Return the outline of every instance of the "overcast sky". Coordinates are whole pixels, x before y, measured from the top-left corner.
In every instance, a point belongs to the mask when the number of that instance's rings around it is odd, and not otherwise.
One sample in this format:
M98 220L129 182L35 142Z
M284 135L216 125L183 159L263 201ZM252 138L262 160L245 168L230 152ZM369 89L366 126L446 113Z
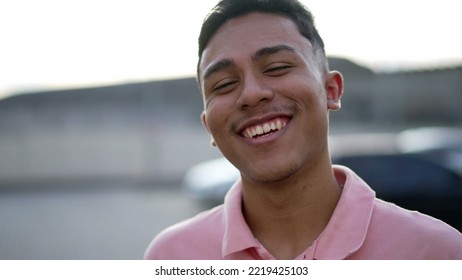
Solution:
M141 0L0 0L0 97L23 91L105 85L117 83L176 78L194 75L197 56L197 37L203 18L217 0L179 0L175 1ZM392 0L383 1L343 0L302 0L315 15L318 28L325 42L328 55L345 57L379 71L401 68L432 67L442 67L462 64L462 39L460 35L462 24L459 1L451 0L430 1Z

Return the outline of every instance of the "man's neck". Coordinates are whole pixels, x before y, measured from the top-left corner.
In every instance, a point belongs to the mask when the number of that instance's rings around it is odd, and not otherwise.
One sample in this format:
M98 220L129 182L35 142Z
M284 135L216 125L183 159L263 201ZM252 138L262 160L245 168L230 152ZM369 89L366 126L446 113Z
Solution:
M256 185L243 182L243 212L247 222L254 235L276 259L294 259L309 246L313 243L327 224L336 206L341 193L341 189L336 181L331 168L328 172L305 174L304 178L295 180L288 180L272 184L264 184Z

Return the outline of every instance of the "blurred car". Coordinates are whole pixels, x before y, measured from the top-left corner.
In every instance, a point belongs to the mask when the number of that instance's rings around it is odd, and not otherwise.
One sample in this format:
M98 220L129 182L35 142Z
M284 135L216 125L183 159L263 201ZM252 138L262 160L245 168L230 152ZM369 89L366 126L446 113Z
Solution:
M397 145L402 152L417 152L433 150L448 149L462 149L462 128L454 127L422 127L420 128L409 129L402 132L397 135Z
M182 186L188 196L199 201L208 207L222 203L225 196L229 189L240 176L239 172L227 159L223 157L200 163L190 168L186 173L183 179Z
M405 153L411 153L439 163L461 174L462 174L462 129L453 127L425 127L423 128L411 129L403 131L397 135L396 143L399 150Z

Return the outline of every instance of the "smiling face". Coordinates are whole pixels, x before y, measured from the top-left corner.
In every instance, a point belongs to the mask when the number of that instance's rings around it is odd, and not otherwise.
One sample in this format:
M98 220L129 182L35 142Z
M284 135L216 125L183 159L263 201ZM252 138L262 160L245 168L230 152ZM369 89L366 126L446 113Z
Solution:
M342 90L342 79L339 73L326 71L321 58L316 56L309 41L299 33L297 26L289 19L278 15L262 13L252 13L227 21L214 35L203 52L198 75L204 98L205 109L202 118L204 124L214 139L216 144L226 158L240 170L244 181L267 182L279 181L303 172L329 159L327 147L328 109L339 109L339 100Z

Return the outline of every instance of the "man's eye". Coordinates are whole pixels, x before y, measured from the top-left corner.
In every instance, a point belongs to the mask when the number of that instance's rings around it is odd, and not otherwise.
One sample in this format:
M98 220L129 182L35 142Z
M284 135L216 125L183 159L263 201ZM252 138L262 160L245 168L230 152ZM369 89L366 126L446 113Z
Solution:
M235 80L226 80L216 84L212 89L213 92L218 93L224 93L233 89L233 86L238 82Z
M280 65L268 67L264 72L264 73L269 74L282 74L286 72L287 70L291 68L291 66L286 64L282 65Z

